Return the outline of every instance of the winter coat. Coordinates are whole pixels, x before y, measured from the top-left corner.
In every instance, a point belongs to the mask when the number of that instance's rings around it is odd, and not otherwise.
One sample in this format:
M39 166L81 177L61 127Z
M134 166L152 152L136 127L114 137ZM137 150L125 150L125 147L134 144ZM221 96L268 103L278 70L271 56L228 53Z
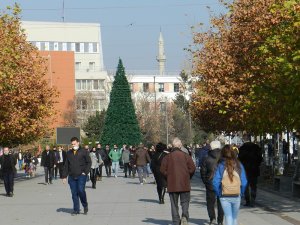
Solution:
M84 173L86 175L90 172L91 166L91 159L89 155L89 152L83 149L80 148L76 151L72 149L67 152L66 162L65 163L62 177L65 178L68 176L70 176L74 178L78 177Z
M130 151L128 149L124 149L126 150L123 150L122 155L122 161L125 163L129 163L130 161Z
M99 166L99 157L97 157L98 152L97 154L97 152L92 152L88 155L90 155L91 161L91 168L94 169L98 168Z
M120 150L119 149L115 150L112 149L109 154L109 158L114 162L119 162L120 158L121 158L121 154L122 154Z
M105 164L106 164L110 161L107 153L105 149L97 149L97 151L101 157L101 158L104 163Z
M166 177L167 181L167 186L168 192L188 192L192 189L191 188L190 180L194 173L196 168L192 159L189 155L183 152L178 148L174 148L174 150L166 156L164 157L162 161L160 170L162 174Z
M16 173L16 169L15 166L17 162L16 158L12 155L11 154L5 155L3 154L0 158L0 166L1 174L6 173Z
M53 168L56 163L55 157L55 153L51 150L48 151L48 155L46 150L45 149L42 153L41 162L41 166L46 167Z
M258 145L251 142L246 142L240 147L239 152L239 159L243 165L244 166L248 179L249 177L254 178L260 176L260 165L263 159L262 157L262 153L261 149Z
M161 188L167 187L167 183L166 179L163 174L162 174L160 170L161 164L161 163L163 159L169 152L165 151L161 152L156 152L153 156L151 162L151 169L154 175L155 179L156 182L158 187L163 187Z
M148 164L146 163L150 163L151 160L149 155L147 151L143 148L139 148L136 150L135 159L135 165L138 166L145 166Z
M199 159L199 165L202 165L203 160L206 158L210 149L210 148L209 146L206 146L202 147L199 151L198 155Z
M223 174L225 170L225 162L223 161L220 163L219 163L213 178L212 185L213 183L213 189L217 197L222 197L222 183ZM247 180L245 170L242 164L240 163L241 170L239 173L241 181L241 192L240 190L241 196L243 196L247 185Z
M211 150L208 152L208 156L203 160L200 171L201 178L206 187L206 189L213 190L212 181L214 174L218 165L218 162L220 158L221 154L221 150L219 149L213 149L215 150Z

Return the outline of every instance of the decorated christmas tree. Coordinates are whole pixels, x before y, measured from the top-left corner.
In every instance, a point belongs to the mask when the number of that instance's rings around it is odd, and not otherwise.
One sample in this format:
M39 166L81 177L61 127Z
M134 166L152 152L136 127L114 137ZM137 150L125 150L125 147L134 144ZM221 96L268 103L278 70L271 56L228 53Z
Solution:
M111 145L116 144L120 147L124 144L132 145L136 145L140 143L141 139L141 135L139 125L136 117L135 110L131 97L131 93L129 84L125 75L125 70L122 63L122 59L119 59L119 63L113 84L110 96L110 102L108 107L106 116L104 126L103 132L101 138L101 144L103 145L107 144Z

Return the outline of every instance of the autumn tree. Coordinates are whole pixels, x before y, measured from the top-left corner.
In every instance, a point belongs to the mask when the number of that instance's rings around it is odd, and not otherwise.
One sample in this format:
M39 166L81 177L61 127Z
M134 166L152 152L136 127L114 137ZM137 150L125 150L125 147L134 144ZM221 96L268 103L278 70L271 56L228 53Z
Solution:
M0 141L1 145L14 145L28 143L41 137L47 132L48 126L55 112L54 108L57 92L49 86L44 77L47 72L45 62L39 54L38 50L26 41L26 36L20 25L20 8L16 4L13 8L7 7L7 10L0 13L0 103Z
M246 0L238 0L226 3L228 13L211 19L212 26L208 31L196 33L194 39L197 49L193 51L194 61L194 75L199 78L196 85L197 91L193 97L192 108L193 117L196 122L208 130L219 131L229 131L247 130L254 133L273 132L285 130L289 125L289 120L293 121L297 114L284 114L285 107L279 107L284 102L284 98L288 98L294 103L298 102L296 91L296 87L299 83L296 79L299 69L297 58L299 46L299 1L254 0L250 2ZM290 81L295 81L293 94L286 91L287 80L282 73L290 67L289 73ZM291 103L287 107L291 107Z

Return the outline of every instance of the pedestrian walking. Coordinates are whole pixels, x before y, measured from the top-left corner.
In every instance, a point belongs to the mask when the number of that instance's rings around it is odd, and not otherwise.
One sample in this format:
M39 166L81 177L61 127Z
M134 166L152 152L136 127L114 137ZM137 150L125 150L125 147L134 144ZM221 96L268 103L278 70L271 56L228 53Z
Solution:
M112 162L109 156L110 150L110 146L108 145L106 145L105 150L105 155L106 155L103 159L106 173L107 177L110 177L111 175L111 170Z
M154 175L157 187L157 190L159 202L160 204L164 204L164 198L166 191L167 184L166 179L162 173L160 171L161 163L163 159L169 152L167 151L167 147L166 145L162 143L158 143L156 146L156 150L155 153L152 158L151 163L151 169Z
M150 163L151 160L149 155L147 151L148 150L145 150L143 143L142 145L141 143L136 151L135 156L135 165L137 168L139 179L140 184L143 185L145 182L146 184L147 170L147 163Z
M91 162L91 166L90 177L92 184L92 188L95 189L96 189L96 185L97 177L99 166L99 157L101 156L97 155L100 153L97 152L95 147L93 147L90 153Z
M85 150L80 148L79 139L76 137L71 138L72 149L68 151L66 156L66 160L63 173L63 183L65 184L68 177L68 181L72 195L73 205L73 210L72 215L76 215L80 213L80 209L79 198L84 209L84 214L88 214L88 205L86 193L85 188L87 180L87 175L90 171L91 167L91 159L89 155L89 152Z
M47 145L45 149L42 153L41 162L41 166L44 167L45 177L45 184L52 184L54 168L55 164L56 164L55 159L55 155L53 151L51 150L49 145Z
M243 136L244 144L240 147L239 152L239 159L243 165L245 169L247 176L248 183L246 188L245 197L245 202L246 200L245 206L255 207L255 201L257 194L257 186L258 176L260 176L260 165L262 161L263 161L261 148L256 144L250 141L250 139L247 134Z
M9 154L9 149L8 147L4 147L3 150L3 154L0 158L0 171L2 179L3 179L6 193L6 196L11 197L13 197L14 193L14 177L16 173L16 169L15 167L17 163L17 161L15 157L11 154Z
M221 162L219 163L213 178L213 186L215 193L220 199L221 204L224 212L225 217L226 225L237 225L237 219L240 206L241 198L244 194L247 183L246 174L243 166L238 160L235 152L230 145L226 145L222 148L221 155Z
M99 167L97 176L97 180L101 181L102 179L102 171L104 163L104 161L107 157L107 156L104 149L102 149L102 147L100 143L98 145L97 143L97 148L96 150L98 154L99 158L100 156L99 161Z
M65 152L62 146L59 146L58 149L57 156L56 169L55 167L56 171L59 170L58 171L60 179L62 179L62 175L64 166L66 159L66 150ZM57 175L57 171L56 173L56 177Z
M25 154L23 155L24 167L26 177L30 177L29 172L31 160L32 156L30 152L28 151L30 150L26 150Z
M22 170L23 162L23 154L21 148L18 153L18 165L20 172Z
M129 177L135 178L136 174L135 158L136 158L135 154L136 154L135 146L130 146L129 151L130 149L129 162Z
M200 171L201 177L206 189L206 199L207 209L210 221L209 225L215 224L216 220L215 207L216 199L217 201L217 206L218 214L217 221L218 225L223 225L223 221L224 215L219 196L217 198L213 189L212 181L221 155L221 143L218 141L212 141L210 145L212 150L208 151L208 156L203 160Z
M109 154L109 158L111 159L112 163L112 168L114 175L115 179L116 178L118 177L119 163L119 162L121 158L122 154L121 150L119 150L116 144L115 144L113 149L111 150Z
M127 173L129 173L130 161L130 152L127 146L125 145L123 145L122 157L123 165L124 163L124 168L125 178L127 178Z
M167 181L167 189L169 193L171 205L171 208L173 225L187 225L189 218L189 209L190 197L191 185L190 180L194 173L196 168L191 156L185 153L181 150L182 146L181 140L178 138L173 139L173 147L172 152L165 156L162 161L160 170L162 174L166 177ZM181 207L182 209L182 217L180 218L178 207L178 202L180 196Z

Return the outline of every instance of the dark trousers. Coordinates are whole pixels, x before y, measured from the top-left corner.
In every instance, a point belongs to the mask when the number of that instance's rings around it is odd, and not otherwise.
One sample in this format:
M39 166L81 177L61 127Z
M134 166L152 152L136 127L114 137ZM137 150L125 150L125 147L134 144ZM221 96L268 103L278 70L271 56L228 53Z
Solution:
M136 174L136 167L135 167L131 165L130 164L128 169L129 171L128 172L130 177L132 173L132 176L135 176Z
M171 205L171 209L173 225L180 225L181 221L179 213L178 202L180 196L180 202L182 209L182 217L185 217L188 221L189 217L189 211L188 213L189 208L190 196L190 192L173 192L169 193Z
M86 182L87 180L87 176L85 175L80 175L79 177L75 178L74 178L70 176L68 178L68 182L71 190L73 203L73 210L77 212L81 211L80 210L79 200L80 198L81 203L84 208L88 206L86 194L85 189Z
M164 201L164 197L166 192L166 188L164 187L157 186L157 191L159 199L159 201L165 202Z
M98 171L98 175L101 179L102 177L102 171L103 165L102 163L99 167Z
M248 177L247 180L248 178L248 183L246 187L245 194L246 205L247 204L254 204L255 202L257 191L257 177Z
M105 164L105 168L106 174L107 176L111 176L111 164Z
M45 182L48 183L50 182L51 184L53 176L54 168L50 167L44 167L45 177Z
M223 223L224 214L223 211L220 200L221 199L217 198L214 191L207 188L206 189L206 193L207 209L210 220L211 221L215 219L216 219L215 208L215 203L217 199L217 203L218 217L217 219L218 223Z
M96 187L97 174L98 170L96 167L95 169L91 169L90 174L90 179L92 183L92 186L95 187Z
M125 177L127 177L127 173L129 173L129 167L130 167L129 163L124 163L124 169Z
M14 172L4 172L3 175L4 184L5 188L7 194L12 193L13 193L14 183Z

